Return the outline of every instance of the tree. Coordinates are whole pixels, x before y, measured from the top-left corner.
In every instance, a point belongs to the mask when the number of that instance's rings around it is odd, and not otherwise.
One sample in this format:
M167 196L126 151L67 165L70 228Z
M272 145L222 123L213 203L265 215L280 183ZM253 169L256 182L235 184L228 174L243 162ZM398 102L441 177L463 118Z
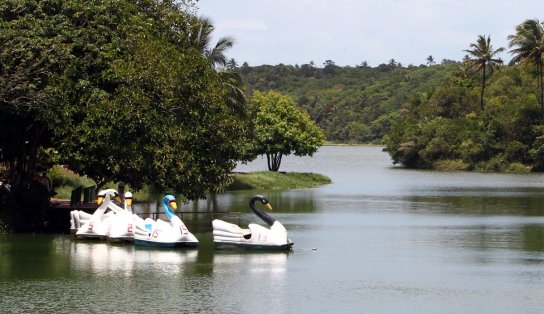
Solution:
M234 38L228 36L220 37L214 46L212 46L212 35L214 28L213 24L210 18L204 17L197 18L194 18L191 23L189 41L188 45L198 50L211 62L213 66L220 66L225 67L229 61L225 53L228 50L234 45Z
M212 35L214 28L210 19L205 17L193 18L189 33L188 48L193 48L200 52L210 62L212 66L218 73L222 87L225 92L225 100L228 106L230 106L233 112L245 117L247 113L247 107L246 109L247 100L242 89L242 83L241 76L235 71L238 66L235 59L228 59L226 53L234 44L234 38L227 36L221 37L213 47L211 44L213 36Z
M494 57L505 50L502 46L494 51L490 41L490 36L479 35L476 43L471 43L470 46L473 49L463 50L473 57L472 59L468 59L467 61L472 70L476 72L482 71L482 79L480 103L481 110L483 111L484 107L484 92L485 88L487 71L489 71L489 77L499 65L504 62L500 59Z
M326 60L323 64L324 65L323 72L324 73L329 75L333 75L336 73L336 69L337 67L334 62L335 61L330 60Z
M237 62L234 58L232 58L228 60L227 64L227 68L230 70L234 70L238 68L239 66Z
M297 156L312 156L323 143L324 139L323 131L310 119L309 115L296 107L294 101L290 98L273 91L265 93L257 92L251 97L250 102L254 110L253 124L254 126L254 152L256 155L265 154L267 157L269 171L278 171L281 164L282 156L293 154Z
M365 68L365 69L370 67L367 61L362 61L360 65L361 68Z
M513 57L510 63L515 64L520 63L529 65L533 65L536 67L538 83L540 91L539 101L541 108L541 114L544 114L544 93L543 70L544 35L544 22L540 23L536 18L531 20L527 20L516 27L516 34L508 36L509 44L510 48L514 47L516 48L509 50Z
M426 60L428 65L431 66L435 64L436 64L436 63L432 55L429 55Z
M63 1L13 0L0 3L0 158L17 189L25 187L32 178L37 164L46 161L48 154L78 173L90 176L100 185L105 181L124 181L136 189L145 184L154 184L158 189L176 191L193 200L230 183L229 173L243 156L247 141L247 121L226 104L227 93L220 76L210 65L210 61L190 42L196 19L178 1L123 1L103 0L90 2L81 0Z

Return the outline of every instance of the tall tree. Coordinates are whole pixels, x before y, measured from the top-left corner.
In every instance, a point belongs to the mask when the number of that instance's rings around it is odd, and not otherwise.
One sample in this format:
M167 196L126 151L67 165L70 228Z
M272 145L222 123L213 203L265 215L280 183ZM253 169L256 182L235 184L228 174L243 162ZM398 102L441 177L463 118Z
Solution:
M237 62L234 58L232 58L228 60L227 64L227 68L230 70L234 70L238 68L239 66Z
M216 43L212 46L212 34L214 30L214 27L211 19L207 17L199 17L193 20L190 32L188 44L199 51L211 62L214 67L219 66L223 67L227 66L228 59L225 53L234 45L234 39L229 36L220 37Z
M536 19L529 19L516 27L516 33L508 36L510 48L515 47L509 51L513 56L513 57L510 63L515 64L520 63L529 65L533 65L536 67L538 83L540 91L539 101L541 108L541 114L544 114L544 93L543 70L544 35L544 22L540 22Z
M491 44L490 36L480 35L475 43L471 43L470 46L473 49L463 50L473 57L467 60L468 64L473 71L477 72L482 71L482 80L480 100L480 109L484 110L484 91L485 89L487 76L492 74L495 69L504 62L500 58L496 58L496 55L506 50L502 47L495 50Z
M276 92L269 92L265 93L257 92L252 96L250 102L255 111L253 119L255 143L254 142L255 155L265 154L267 157L269 171L278 171L280 167L283 156L293 154L297 156L312 156L323 143L324 139L323 131L311 120L308 114L296 107L294 101L288 97Z
M217 73L202 53L187 43L187 37L196 26L192 24L197 19L176 1L142 1L112 0L82 1L8 0L0 3L0 161L8 166L8 173L16 184L15 189L25 187L31 179L41 153L57 152L56 159L78 173L88 175L98 183L105 180L124 181L137 188L147 183L156 184L159 189L177 191L193 199L230 182L229 174L239 159L247 138L247 123L226 104L227 92Z
M229 36L220 37L215 45L212 45L214 27L210 18L203 17L193 19L189 34L189 47L194 48L207 58L211 65L219 74L220 82L225 92L225 100L228 106L230 106L233 112L245 117L247 113L247 100L242 89L242 82L241 77L236 71L238 66L235 59L228 59L226 53L234 44L234 39Z
M436 64L436 63L432 55L429 55L426 60L428 65L431 66L435 64Z

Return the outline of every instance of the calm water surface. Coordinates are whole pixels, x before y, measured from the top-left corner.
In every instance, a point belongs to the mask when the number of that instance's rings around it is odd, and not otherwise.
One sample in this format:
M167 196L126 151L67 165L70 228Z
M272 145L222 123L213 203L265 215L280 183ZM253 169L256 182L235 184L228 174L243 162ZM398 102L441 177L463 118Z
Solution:
M207 214L188 215L184 219L200 240L199 250L153 250L103 243L75 242L66 235L11 235L0 238L0 310L10 313L100 313L104 312L123 313L175 312L186 313L544 313L544 177L540 174L491 174L452 172L412 171L393 167L388 156L377 147L324 147L312 158L285 157L281 170L324 173L334 182L318 189L285 191L257 191L268 196L274 208L274 216L285 225L296 248L290 253L214 252ZM208 200L182 205L183 209L197 212L218 211L241 211L240 215L225 215L224 219L234 219L244 224L258 221L246 208L248 198L256 191L220 194ZM250 164L238 166L238 171L265 170L266 162L260 159Z

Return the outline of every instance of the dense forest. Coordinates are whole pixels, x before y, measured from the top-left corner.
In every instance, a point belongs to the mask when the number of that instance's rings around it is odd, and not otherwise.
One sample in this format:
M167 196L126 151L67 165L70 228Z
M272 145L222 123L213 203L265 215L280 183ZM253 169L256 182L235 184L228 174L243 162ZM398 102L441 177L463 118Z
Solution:
M385 145L394 162L407 167L496 171L542 171L544 167L544 122L542 74L544 44L544 24L536 20L527 20L515 28L509 38L511 50L507 51L505 47L493 47L490 36L479 36L474 43L467 43L466 57L460 61L444 60L437 65L430 55L424 64L404 67L393 59L376 67L369 67L365 62L355 67L339 67L331 59L319 67L312 62L302 65L250 66L245 62L239 69L250 95L255 91L276 90L293 97L301 108L305 109L324 131L327 139L332 142L353 143L377 143ZM513 58L509 64L503 62L499 54L508 52Z
M391 59L387 64L382 64L376 67L365 65L354 67L342 67L335 65L333 61L328 61L320 68L312 62L298 66L280 64L275 66L267 65L251 67L244 63L239 69L249 92L274 90L292 96L301 108L305 109L324 131L328 140L335 142L363 143L374 142L381 143L392 122L398 119L401 106L408 101L410 95L427 93L437 87L446 79L455 75L459 70L461 63L445 60L440 64L429 66L424 65L405 67Z

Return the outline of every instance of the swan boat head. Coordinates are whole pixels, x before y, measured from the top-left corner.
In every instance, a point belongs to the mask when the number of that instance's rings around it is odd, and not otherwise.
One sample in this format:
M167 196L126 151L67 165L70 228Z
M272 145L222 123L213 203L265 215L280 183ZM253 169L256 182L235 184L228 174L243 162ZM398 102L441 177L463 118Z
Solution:
M119 202L121 202L121 198L118 193L115 189L108 189L104 190L101 190L97 195L97 203L99 206L103 204L105 200L109 201L114 199Z
M177 209L176 198L172 195L166 195L163 199L162 206L163 204L163 209L169 219L172 220L175 215L174 216L174 211L178 210Z
M127 191L124 196L124 209L129 212L131 213L133 212L132 207L133 197L132 193Z

